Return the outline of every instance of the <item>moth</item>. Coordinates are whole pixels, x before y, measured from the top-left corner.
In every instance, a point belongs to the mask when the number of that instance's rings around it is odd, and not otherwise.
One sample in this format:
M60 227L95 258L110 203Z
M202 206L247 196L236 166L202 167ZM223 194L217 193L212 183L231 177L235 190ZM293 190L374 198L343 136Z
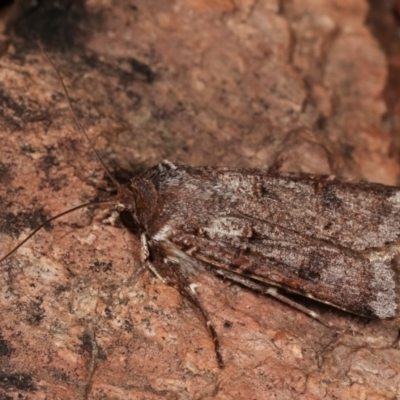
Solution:
M232 281L258 293L272 296L304 312L326 324L317 314L286 297L285 292L299 294L360 316L382 319L395 317L398 312L398 255L400 251L400 188L371 183L347 181L337 177L278 172L274 170L236 169L213 167L196 167L164 161L134 179L126 186L119 185L114 208L122 214L131 231L141 239L141 262L161 281L174 287L198 309L213 340L218 364L223 367L223 359L216 330L191 283L191 277L199 273L207 273ZM31 236L19 245L0 261L6 258ZM68 94L62 82L69 103Z
M335 177L244 169L239 170L211 167L193 167L164 161L133 181L119 193L119 209L131 212L133 222L142 242L142 261L163 281L176 287L199 308L214 339L218 361L223 365L215 330L187 277L201 271L225 278L258 292L270 295L292 305L292 301L281 294L279 290L302 295L364 317L384 319L397 316L398 307L398 264L400 225L400 188L364 182L351 182ZM316 314L303 308L302 310L317 318Z

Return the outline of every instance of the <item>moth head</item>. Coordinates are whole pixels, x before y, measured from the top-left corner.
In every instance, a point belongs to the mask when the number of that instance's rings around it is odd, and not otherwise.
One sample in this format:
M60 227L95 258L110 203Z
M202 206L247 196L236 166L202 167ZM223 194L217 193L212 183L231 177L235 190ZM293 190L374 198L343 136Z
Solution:
M118 195L117 211L119 211L122 223L130 230L135 233L139 233L146 232L148 223L152 217L157 204L157 192L155 186L150 180L142 178L134 178L128 185L120 188Z

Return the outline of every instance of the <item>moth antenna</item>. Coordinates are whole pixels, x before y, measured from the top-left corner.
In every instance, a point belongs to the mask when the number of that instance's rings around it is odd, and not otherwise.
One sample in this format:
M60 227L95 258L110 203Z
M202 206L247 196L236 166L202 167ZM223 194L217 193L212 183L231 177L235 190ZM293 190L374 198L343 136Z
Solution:
M66 215L82 208L87 207L91 205L103 203L112 203L108 201L96 201L94 202L90 202L79 205L68 210L62 212L50 218L41 224L36 228L24 239L15 247L4 256L0 259L0 264L14 253L31 238L40 230L49 223L57 219Z
M118 187L121 185L114 179L107 167L95 149L88 135L80 123L74 111L70 97L68 91L56 66L50 57L46 52L40 42L38 42L39 47L47 59L54 69L61 84L65 95L67 99L68 104L73 116L75 122L79 130L87 140L91 149L95 155L97 159L113 183ZM23 240L16 246L4 256L0 260L0 264L18 250L22 246L40 230L45 226L54 220L85 207L96 204L105 203L112 203L108 201L95 201L82 204L60 213L50 218L41 224L36 228Z
M63 89L65 95L76 125L78 129L83 135L86 139L93 153L95 154L96 158L101 165L108 176L116 187L120 187L119 182L114 178L105 164L94 147L87 133L83 127L80 123L73 108L71 100L67 89L64 83L60 73L54 62L46 52L42 46L41 42L37 42L42 52L52 66L55 71Z

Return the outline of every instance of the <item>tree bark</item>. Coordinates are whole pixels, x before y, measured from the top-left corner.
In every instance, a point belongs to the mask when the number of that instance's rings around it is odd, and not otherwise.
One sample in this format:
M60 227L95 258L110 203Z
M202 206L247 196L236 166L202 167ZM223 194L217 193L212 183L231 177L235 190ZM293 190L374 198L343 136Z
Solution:
M383 96L388 71L385 54L365 23L369 7L364 0L275 1L235 0L205 1L196 0L116 2L92 0L59 5L49 2L19 19L6 52L0 61L1 141L0 174L0 255L7 252L42 221L75 205L104 197L111 184L75 124L55 72L37 45L39 39L57 66L70 93L74 110L106 165L121 176L142 170L166 158L188 164L267 168L341 176L390 184L398 182L399 162L391 151L392 134L382 122L387 108ZM398 321L370 321L315 303L298 299L334 324L355 334L343 336L280 302L206 275L197 276L198 292L217 329L226 366L224 370L217 368L212 341L196 311L175 291L146 272L140 275L139 240L120 226L104 225L105 205L72 213L42 230L0 266L0 397L25 395L29 398L96 399L264 399L269 398L302 399L396 398L400 384Z

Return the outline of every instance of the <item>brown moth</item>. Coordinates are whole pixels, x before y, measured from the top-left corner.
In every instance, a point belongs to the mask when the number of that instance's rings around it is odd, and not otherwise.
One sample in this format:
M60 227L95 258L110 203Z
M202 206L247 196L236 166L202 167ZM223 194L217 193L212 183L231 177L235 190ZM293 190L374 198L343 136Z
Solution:
M278 292L279 289L313 298L318 301L361 316L384 319L396 316L398 305L397 263L396 257L399 252L400 218L400 190L394 187L362 182L352 182L334 177L246 169L238 170L210 167L191 167L165 161L135 179L119 193L119 210L130 211L136 232L141 236L142 250L142 262L163 281L174 286L194 303L202 313L215 343L217 358L222 367L222 362L217 335L195 292L190 286L188 276L205 271L238 283L252 290L273 296L292 305L291 301ZM318 319L318 315L299 306L294 306Z
M193 167L164 161L134 179L126 186L118 186L115 209L129 218L129 228L141 239L141 262L162 281L177 288L201 312L214 343L218 363L222 368L223 362L217 333L206 311L202 306L190 278L202 271L230 280L257 292L273 296L325 323L318 315L284 296L284 292L296 293L360 316L383 319L396 316L398 312L398 269L397 256L400 251L400 189L378 184L346 181L335 177L245 169L238 170L213 167Z

